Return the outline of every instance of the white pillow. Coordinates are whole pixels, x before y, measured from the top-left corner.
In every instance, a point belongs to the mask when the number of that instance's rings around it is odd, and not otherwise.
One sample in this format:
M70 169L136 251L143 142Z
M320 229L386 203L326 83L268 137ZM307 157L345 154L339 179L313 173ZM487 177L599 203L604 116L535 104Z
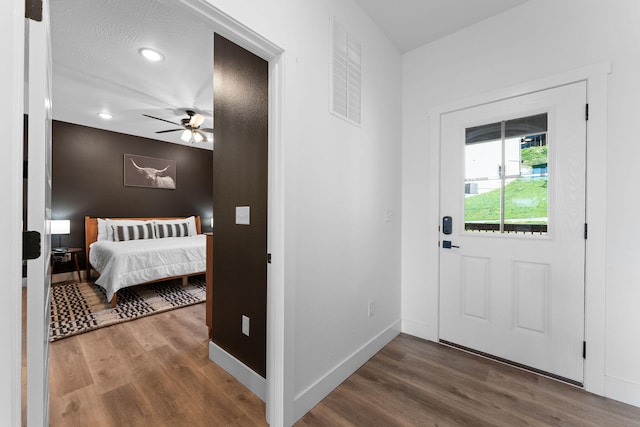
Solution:
M186 218L171 220L155 220L155 224L170 224L181 223L186 221L188 225L189 232L189 236L194 236L198 234L197 231L196 227L195 218L194 216L189 216L191 217Z
M107 219L98 218L97 220L98 232L97 237L97 241L108 240L108 232Z
M153 220L118 220L106 219L107 229L107 240L111 241L115 241L113 233L113 226L120 226L135 225L151 223L153 230Z

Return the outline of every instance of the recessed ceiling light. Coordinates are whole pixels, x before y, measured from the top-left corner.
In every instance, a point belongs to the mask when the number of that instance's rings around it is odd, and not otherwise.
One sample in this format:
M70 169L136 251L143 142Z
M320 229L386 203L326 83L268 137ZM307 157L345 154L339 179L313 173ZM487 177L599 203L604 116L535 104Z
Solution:
M107 120L112 119L113 116L110 113L106 112L101 112L97 113L101 118Z
M139 53L147 59L154 62L162 61L164 58L164 56L158 52L154 50L147 48L140 48Z

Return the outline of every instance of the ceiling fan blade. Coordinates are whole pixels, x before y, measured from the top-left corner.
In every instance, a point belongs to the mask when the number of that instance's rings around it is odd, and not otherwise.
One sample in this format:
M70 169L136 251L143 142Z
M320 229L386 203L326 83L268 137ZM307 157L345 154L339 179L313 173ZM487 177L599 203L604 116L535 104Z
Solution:
M180 129L174 129L159 131L154 132L156 133L165 133L179 131L183 131L184 129L182 128Z
M214 129L212 128L200 128L197 130L204 132L210 133L214 133Z
M164 119L152 116L145 114L142 115L144 116L158 120L166 122L179 126L181 126L181 124L177 123Z

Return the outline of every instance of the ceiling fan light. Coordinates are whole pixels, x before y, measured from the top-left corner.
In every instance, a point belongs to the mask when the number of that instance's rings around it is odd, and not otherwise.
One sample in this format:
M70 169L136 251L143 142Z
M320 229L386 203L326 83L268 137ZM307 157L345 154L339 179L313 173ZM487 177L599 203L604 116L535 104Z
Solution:
M192 132L189 130L184 130L181 136L181 140L184 142L190 142L190 141L192 137Z
M198 132L193 132L193 138L196 143L202 142L204 138L203 139L203 135Z
M193 127L198 127L203 123L205 119L203 115L197 114L196 114L191 118L190 125Z

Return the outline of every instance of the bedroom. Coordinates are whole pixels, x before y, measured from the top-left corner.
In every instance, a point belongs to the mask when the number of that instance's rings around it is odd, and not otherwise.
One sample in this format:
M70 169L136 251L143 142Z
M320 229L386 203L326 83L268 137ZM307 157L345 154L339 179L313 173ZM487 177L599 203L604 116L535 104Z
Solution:
M96 16L107 17L112 10L104 1L81 5L62 1L52 5L53 101L57 106L52 127L52 167L51 218L70 222L67 234L54 236L53 245L84 249L73 255L88 274L88 253L85 242L85 217L115 218L200 216L203 232L211 231L213 211L212 103L213 93L211 67L175 67L193 52L182 47L188 40L203 39L198 48L206 51L198 56L203 64L212 64L213 41L205 25L182 25L190 16L181 15L166 7L154 7L149 3L140 3L119 18L109 20L118 23L118 31L106 20L96 20ZM162 46L178 52L159 64L147 59L131 39L142 40L136 43ZM176 25L185 29L172 35L158 36L148 27L152 21L166 21L173 14ZM53 279L61 279L60 272L74 272L77 266L67 258L53 265ZM135 161L144 166L172 167L165 172L154 173L154 182L145 183L142 169ZM197 130L187 131L180 122L188 113L198 120ZM140 63L137 74L119 65L131 61L131 49ZM170 174L171 186L165 189L155 184L156 176ZM78 24L73 20L83 15Z

